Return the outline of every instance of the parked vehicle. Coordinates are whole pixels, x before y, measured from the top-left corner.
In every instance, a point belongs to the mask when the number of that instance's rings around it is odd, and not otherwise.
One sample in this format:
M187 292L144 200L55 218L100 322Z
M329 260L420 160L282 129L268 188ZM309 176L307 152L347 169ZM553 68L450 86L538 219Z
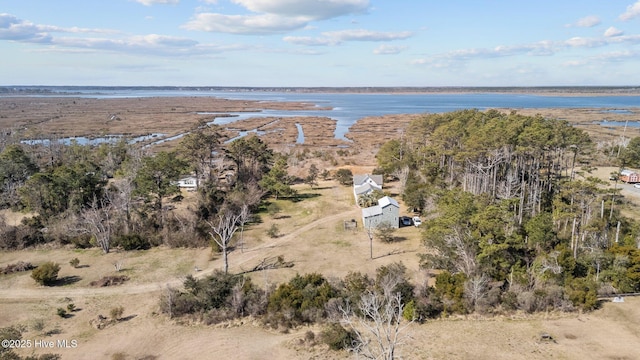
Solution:
M417 217L413 217L412 221L413 221L414 226L417 227L421 225L422 223L421 219L420 218L420 217L415 216Z
M640 183L636 183L632 186L634 186L634 188L640 188Z
M412 224L412 219L406 216L402 216L400 219L401 225L404 226L411 226Z

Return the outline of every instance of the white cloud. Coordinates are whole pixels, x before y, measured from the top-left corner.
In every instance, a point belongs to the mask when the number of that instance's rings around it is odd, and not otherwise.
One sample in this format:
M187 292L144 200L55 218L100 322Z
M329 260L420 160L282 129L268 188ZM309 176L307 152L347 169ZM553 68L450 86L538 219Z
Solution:
M412 36L413 33L407 31L399 32L382 32L359 29L353 29L349 30L345 30L329 32L324 32L323 35L330 38L338 39L341 41L385 41L406 39Z
M190 30L239 34L273 34L286 32L307 27L311 21L325 20L345 15L364 12L369 6L369 0L231 0L235 3L254 13L246 15L233 15L205 12L197 14L190 21L183 25L183 28Z
M640 1L637 1L637 2L633 4L628 6L625 13L621 14L619 17L620 20L627 21L640 16Z
M180 0L134 0L137 2L146 6L151 6L157 4L178 4Z
M415 65L427 65L433 67L440 67L449 66L456 62L462 62L477 59L488 59L500 57L526 55L533 56L543 56L553 55L559 52L571 49L604 47L609 45L626 43L633 44L640 44L640 35L622 35L621 31L620 34L615 36L589 38L579 37L575 37L562 41L543 41L527 44L507 46L497 46L494 48L476 48L460 49L420 59L414 59L411 63ZM620 58L632 58L622 51L611 55ZM567 61L566 66L571 65ZM612 31L609 33L616 33Z
M297 45L314 46L323 46L336 45L335 39L325 38L302 37L288 36L283 38L284 41L290 43Z
M567 45L571 47L582 48L589 48L601 46L605 44L606 40L598 38L588 38L578 37L574 37L569 39L564 42Z
M624 34L624 32L612 26L613 27L609 27L604 33L604 36L607 37L613 37L620 36Z
M599 25L601 22L600 18L596 16L590 15L592 16L587 16L582 18L571 24L567 24L566 27L593 27Z
M35 24L29 21L18 18L12 14L2 13L0 16L0 40L11 40L27 42L47 43L52 41L52 32L61 33L100 33L105 34L112 33L116 33L116 31L101 29L93 29L73 27L69 28L64 28L56 26Z
M316 20L327 19L350 14L364 12L369 6L369 0L232 0L233 2L242 6L253 12L258 13L278 14L284 16L304 17Z
M379 55L390 55L397 54L403 51L408 47L404 46L400 46L388 45L385 44L381 45L373 51L374 54Z
M389 41L406 39L414 35L412 32L405 31L401 32L385 32L373 31L362 29L350 29L346 30L323 32L320 37L296 37L290 36L283 38L284 41L298 45L321 46L337 45L347 41L371 41L375 42L380 41Z
M297 17L285 17L271 14L255 15L227 15L215 13L202 13L196 15L196 17L181 27L190 30L213 32L219 32L237 34L275 34L297 29L304 27L307 23L309 19Z
M622 51L609 52L598 55L595 59L597 60L610 62L613 61L621 61L629 59L636 59L638 56L638 52L627 50Z
M142 54L172 56L195 55L209 55L209 54L243 49L244 47L236 45L224 46L209 44L201 44L189 38L152 34L132 36L125 36L114 30L78 28L79 27L64 28L56 26L36 24L16 17L10 14L0 14L0 40L6 40L49 45L47 51L65 52L90 51L105 51L132 54ZM114 37L60 36L60 34L88 34L86 33L103 34L117 34L119 37Z

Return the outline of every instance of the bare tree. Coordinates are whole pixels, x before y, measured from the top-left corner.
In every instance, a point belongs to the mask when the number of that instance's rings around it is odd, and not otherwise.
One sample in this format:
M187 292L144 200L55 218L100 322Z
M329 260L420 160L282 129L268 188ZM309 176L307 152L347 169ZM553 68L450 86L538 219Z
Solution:
M106 197L109 203L113 205L117 219L115 220L116 224L121 222L124 226L124 234L128 234L131 230L132 216L132 207L134 186L133 177L127 176L120 179L114 180L112 185L105 194Z
M487 295L489 287L489 278L485 274L482 274L471 277L465 283L465 295L473 308L477 308L479 302L484 299Z
M404 306L400 293L392 294L388 292L381 294L369 291L362 296L358 307L362 316L354 314L349 307L340 309L343 315L342 322L350 327L356 335L356 341L352 346L352 350L363 357L370 359L380 359L391 360L397 358L399 348L406 343L410 336L406 333L406 329L414 321L403 322L403 314Z
M399 180L400 188L400 193L403 193L406 186L407 181L409 177L410 171L409 167L405 165L396 169L392 174L395 177Z
M365 230L367 235L369 239L370 247L370 259L373 259L373 244L374 230L375 229L370 226L366 227L365 226Z
M112 208L111 204L107 204L102 201L98 202L95 198L90 207L84 209L80 215L80 223L78 229L77 227L78 232L88 234L94 237L98 245L105 254L109 253L111 242L111 224L110 213Z
M222 250L224 262L224 272L228 274L228 254L230 247L230 243L233 236L241 224L241 220L244 213L249 211L244 209L248 206L243 204L242 210L238 213L234 213L230 209L223 213L218 214L218 221L214 223L207 221L212 230L210 234L214 241L220 248Z

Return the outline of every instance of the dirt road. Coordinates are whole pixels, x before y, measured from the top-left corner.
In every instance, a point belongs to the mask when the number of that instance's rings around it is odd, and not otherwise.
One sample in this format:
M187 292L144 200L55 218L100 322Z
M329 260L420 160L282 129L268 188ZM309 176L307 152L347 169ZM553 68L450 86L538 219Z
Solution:
M35 289L17 289L3 290L0 294L0 299L41 299L55 297L70 297L70 298L125 294L139 294L160 291L168 286L171 287L180 287L183 282L184 278L176 278L171 280L140 284L111 287L93 288L84 287L80 288L52 287L43 287ZM354 210L347 211L318 219L296 229L290 233L254 248L248 249L241 253L238 251L233 252L230 261L232 269L243 271L243 265L251 264L251 262L264 257L263 250L268 249L288 243L296 239L302 234L327 223L338 221L345 218L349 218L353 217ZM211 268L201 271L194 275L197 278L203 278L222 266L212 266Z

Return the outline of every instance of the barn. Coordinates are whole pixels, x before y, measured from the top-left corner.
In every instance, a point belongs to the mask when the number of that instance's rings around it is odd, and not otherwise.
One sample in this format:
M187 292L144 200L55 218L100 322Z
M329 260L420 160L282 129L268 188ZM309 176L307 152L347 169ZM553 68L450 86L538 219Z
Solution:
M394 228L399 228L399 203L394 199L386 196L378 200L378 204L374 206L362 209L363 225L366 228L375 228L379 225L386 222Z
M640 174L632 170L624 170L620 171L620 180L627 183L636 183L640 182Z

